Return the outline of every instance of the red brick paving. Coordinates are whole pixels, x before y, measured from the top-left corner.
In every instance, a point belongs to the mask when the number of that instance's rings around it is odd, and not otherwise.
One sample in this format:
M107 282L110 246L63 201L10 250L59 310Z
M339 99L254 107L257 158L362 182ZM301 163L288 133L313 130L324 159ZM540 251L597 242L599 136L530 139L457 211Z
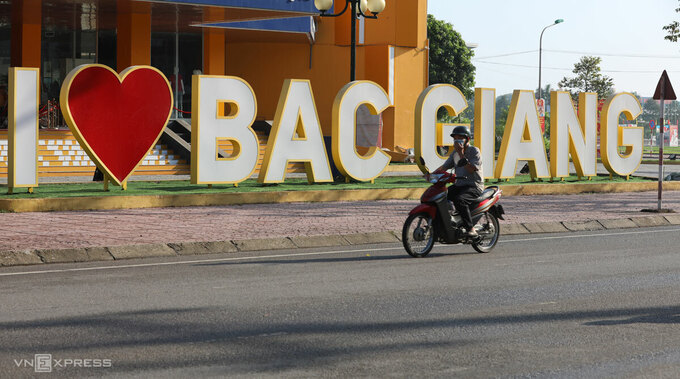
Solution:
M131 244L228 240L315 235L330 235L399 230L409 211L418 201L388 201L316 203L300 203L143 209L30 213L0 213L0 251L36 248L58 248L125 245ZM563 195L518 196L501 198L501 202L506 210L506 223L564 221L621 218L649 215L639 211L643 208L657 208L657 192L636 193ZM680 212L680 191L664 193L664 207Z

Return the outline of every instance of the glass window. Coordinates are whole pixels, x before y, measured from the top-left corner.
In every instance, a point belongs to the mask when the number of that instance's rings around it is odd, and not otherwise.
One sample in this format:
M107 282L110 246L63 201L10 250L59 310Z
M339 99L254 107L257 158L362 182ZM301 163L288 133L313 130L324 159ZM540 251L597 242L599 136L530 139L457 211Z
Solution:
M67 6L43 2L43 9L41 51L41 84L40 126L44 128L57 128L66 127L59 109L59 95L63 81L68 73L76 67L83 64L97 63L99 52L104 59L102 63L115 68L115 30L100 30L98 20L98 12L97 5L92 3L74 4Z

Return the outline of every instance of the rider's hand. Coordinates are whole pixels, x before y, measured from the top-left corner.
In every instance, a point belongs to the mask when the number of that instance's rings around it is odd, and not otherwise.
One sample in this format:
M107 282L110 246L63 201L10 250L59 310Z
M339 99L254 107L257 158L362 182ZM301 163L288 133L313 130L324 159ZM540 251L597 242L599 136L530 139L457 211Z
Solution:
M464 144L454 143L454 148L457 153L462 157L464 153Z

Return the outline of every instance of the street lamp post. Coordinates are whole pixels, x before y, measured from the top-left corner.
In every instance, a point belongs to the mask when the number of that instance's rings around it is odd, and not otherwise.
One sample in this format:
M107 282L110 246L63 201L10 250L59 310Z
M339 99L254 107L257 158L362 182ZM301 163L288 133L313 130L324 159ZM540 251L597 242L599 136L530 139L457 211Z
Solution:
M539 70L538 91L538 99L542 98L541 76L542 54L542 40L543 34L548 27L554 26L560 23L564 22L564 20L562 19L558 19L554 21L554 23L549 25L544 28L543 29L540 35L539 44Z
M350 69L350 82L355 80L356 62L356 20L358 16L373 19L377 19L377 14L384 10L385 6L385 0L346 0L345 7L339 13L333 14L329 14L325 13L333 6L333 0L315 0L314 2L317 9L321 12L320 17L337 17L345 13L351 5L351 46ZM365 14L368 10L372 15Z

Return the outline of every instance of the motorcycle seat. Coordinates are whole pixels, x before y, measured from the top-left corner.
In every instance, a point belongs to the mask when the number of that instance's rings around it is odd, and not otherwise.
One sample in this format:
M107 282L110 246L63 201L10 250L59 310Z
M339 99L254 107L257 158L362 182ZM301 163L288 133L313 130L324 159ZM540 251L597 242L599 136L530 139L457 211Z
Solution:
M496 186L488 186L482 193L474 202L476 203L480 203L485 200L492 198L497 191L498 191L498 187Z

